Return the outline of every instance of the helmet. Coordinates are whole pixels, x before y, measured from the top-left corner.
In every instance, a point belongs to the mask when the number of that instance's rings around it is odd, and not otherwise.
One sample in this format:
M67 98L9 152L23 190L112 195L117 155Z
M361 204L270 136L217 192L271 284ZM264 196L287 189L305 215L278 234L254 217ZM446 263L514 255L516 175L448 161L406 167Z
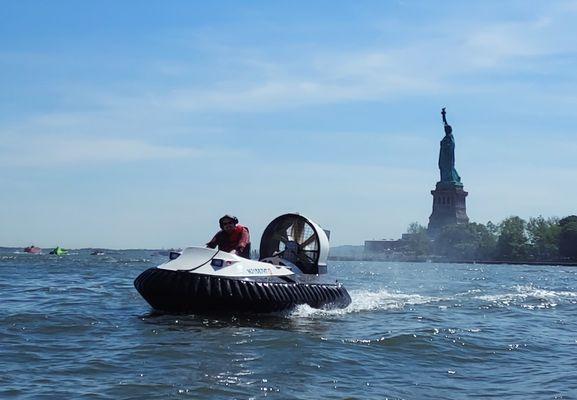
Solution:
M219 225L222 230L223 228L223 222L226 220L232 220L236 225L239 222L237 217L227 214L226 214L219 219Z

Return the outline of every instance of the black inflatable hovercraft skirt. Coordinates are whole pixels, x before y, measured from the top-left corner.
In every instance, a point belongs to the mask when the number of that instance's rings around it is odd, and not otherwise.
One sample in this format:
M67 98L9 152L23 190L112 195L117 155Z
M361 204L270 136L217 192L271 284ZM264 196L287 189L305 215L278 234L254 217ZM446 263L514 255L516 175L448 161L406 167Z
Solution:
M285 282L268 282L195 274L184 271L174 271L157 268L150 268L139 275L135 280L134 285L143 298L156 310L168 312L199 312L222 311L271 312L288 310L300 304L307 304L314 308L344 308L350 304L351 299L345 288L338 284L293 283Z

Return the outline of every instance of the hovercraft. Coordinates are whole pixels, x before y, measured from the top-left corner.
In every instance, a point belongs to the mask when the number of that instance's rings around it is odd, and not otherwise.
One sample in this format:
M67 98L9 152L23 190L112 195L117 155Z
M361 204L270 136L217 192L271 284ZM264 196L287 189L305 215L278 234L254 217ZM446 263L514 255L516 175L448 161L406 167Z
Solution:
M329 242L325 231L312 221L298 214L285 214L274 219L263 232L260 245L260 261L252 260L219 250L199 247L187 247L180 253L172 252L169 261L143 272L135 279L134 284L138 292L154 309L165 312L189 313L224 312L273 312L289 310L303 303L315 308L329 309L346 307L352 302L349 294L341 284L321 281L320 276L327 272L326 262L329 249Z

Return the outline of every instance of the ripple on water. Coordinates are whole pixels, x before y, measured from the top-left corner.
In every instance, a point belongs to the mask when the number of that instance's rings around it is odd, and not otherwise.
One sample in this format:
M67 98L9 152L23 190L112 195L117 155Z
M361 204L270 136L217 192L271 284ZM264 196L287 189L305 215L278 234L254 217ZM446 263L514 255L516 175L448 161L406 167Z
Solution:
M499 293L476 296L477 299L488 302L490 306L499 307L509 307L514 306L532 310L553 308L561 304L574 304L575 299L577 299L577 292L564 290L558 291L539 288L532 285L515 285L508 291Z
M340 263L332 269L351 292L352 304L344 310L318 310L302 305L291 312L269 315L170 315L155 313L133 288L132 281L143 270L165 259L149 257L150 251L107 251L107 256L95 257L83 251L67 257L33 256L0 252L0 267L7 278L0 282L3 301L0 316L0 397L43 398L202 398L318 398L329 399L356 398L466 398L472 395L489 398L572 398L576 392L577 322L574 318L577 276L574 269L401 263Z

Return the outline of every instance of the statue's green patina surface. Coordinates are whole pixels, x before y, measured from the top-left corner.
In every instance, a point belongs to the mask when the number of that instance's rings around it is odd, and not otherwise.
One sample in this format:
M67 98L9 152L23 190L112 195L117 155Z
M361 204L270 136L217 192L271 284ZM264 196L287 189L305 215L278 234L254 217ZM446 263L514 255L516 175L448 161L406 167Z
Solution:
M445 133L445 137L441 140L440 145L439 160L438 164L440 171L441 178L439 183L444 185L459 186L463 186L461 179L455 167L455 154L454 156L455 142L452 133L452 127L447 123L445 107L441 112L443 120Z

